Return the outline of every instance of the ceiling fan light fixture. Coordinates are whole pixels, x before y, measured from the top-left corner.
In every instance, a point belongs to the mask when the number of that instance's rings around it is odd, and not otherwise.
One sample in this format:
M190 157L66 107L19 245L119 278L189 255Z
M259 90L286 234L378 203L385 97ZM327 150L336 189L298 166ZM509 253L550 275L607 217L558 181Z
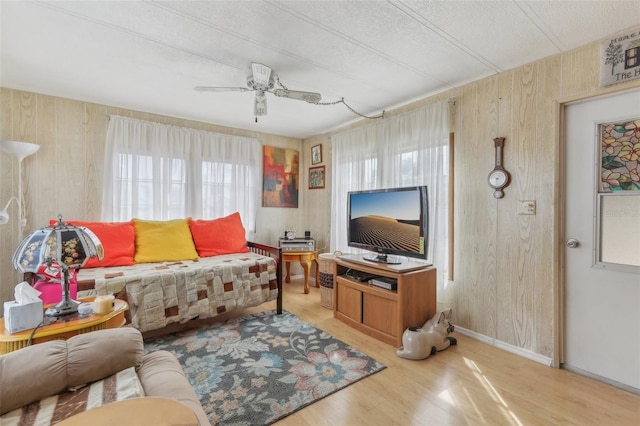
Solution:
M255 97L254 102L254 116L263 116L267 115L267 100L264 91L258 90Z

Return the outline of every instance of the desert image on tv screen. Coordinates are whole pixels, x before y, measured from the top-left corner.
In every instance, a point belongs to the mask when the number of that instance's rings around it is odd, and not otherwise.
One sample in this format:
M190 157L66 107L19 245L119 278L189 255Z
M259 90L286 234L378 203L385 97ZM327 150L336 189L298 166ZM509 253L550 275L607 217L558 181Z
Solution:
M420 216L420 193L416 191L397 191L393 192L385 192L352 194L350 201L351 208L350 229L350 236L351 242L372 246L417 253L421 253Z

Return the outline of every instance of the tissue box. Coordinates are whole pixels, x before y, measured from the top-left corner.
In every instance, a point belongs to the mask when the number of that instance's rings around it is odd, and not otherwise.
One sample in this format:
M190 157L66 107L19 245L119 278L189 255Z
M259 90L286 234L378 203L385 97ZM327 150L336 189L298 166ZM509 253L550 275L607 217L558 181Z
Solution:
M15 301L4 302L4 319L5 329L9 331L9 333L13 333L37 327L43 320L44 313L42 300L35 301L25 304L20 304Z

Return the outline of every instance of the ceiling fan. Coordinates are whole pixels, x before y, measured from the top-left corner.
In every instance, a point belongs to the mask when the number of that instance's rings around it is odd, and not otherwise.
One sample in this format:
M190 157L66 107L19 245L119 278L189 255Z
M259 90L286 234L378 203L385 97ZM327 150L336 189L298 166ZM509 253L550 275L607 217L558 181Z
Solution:
M251 63L251 68L247 75L247 87L227 87L205 86L196 86L194 90L201 91L221 92L230 91L256 91L254 103L254 113L257 123L257 117L267 115L267 110L266 92L272 93L276 96L297 100L305 101L312 104L317 104L321 101L321 97L320 93L290 90L281 83L277 74L269 67L260 63ZM277 82L278 88L274 88Z

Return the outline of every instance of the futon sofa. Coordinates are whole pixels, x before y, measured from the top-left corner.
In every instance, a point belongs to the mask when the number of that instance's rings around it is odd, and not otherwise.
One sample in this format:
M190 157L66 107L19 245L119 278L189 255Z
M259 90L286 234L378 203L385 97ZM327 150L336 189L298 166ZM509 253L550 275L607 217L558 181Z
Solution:
M210 424L198 398L174 355L166 351L156 351L144 355L142 334L132 326L91 332L74 336L67 340L54 340L31 346L0 356L0 425L54 424L81 412L106 404L131 398L150 397L160 397L174 399L189 407L196 415L201 426Z
M92 222L66 221L70 224L83 226L92 231L100 240L104 249L103 261L93 258L73 277L77 282L77 299L112 294L128 302L127 320L136 328L143 332L162 330L170 325L183 324L195 320L206 320L234 310L258 305L276 299L277 312L282 314L281 253L279 248L247 241L239 213L235 213L222 218L210 220L181 219L160 221L134 219L128 222Z

